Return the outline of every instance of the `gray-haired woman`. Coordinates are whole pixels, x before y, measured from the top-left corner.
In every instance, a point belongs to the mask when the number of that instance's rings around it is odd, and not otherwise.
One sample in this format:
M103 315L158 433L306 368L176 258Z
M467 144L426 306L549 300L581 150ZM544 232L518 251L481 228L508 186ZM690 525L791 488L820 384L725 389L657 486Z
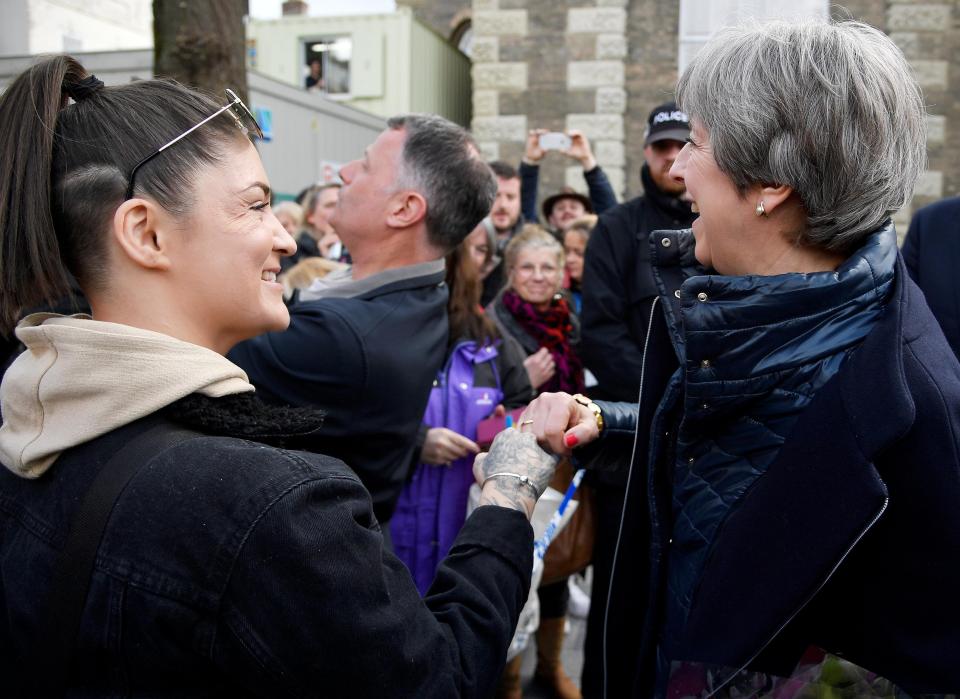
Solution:
M860 23L777 23L725 29L705 46L679 80L678 99L692 120L692 137L677 159L672 174L684 182L700 215L691 230L650 235L660 307L648 334L640 404L580 405L564 394L541 397L527 412L541 441L559 453L601 438L578 453L583 460L629 468L628 500L606 617L618 623L635 608L640 635L607 638L607 696L645 696L666 691L699 696L734 680L735 673L692 673L683 660L790 676L802 661L816 667L827 651L915 692L955 692L960 683L960 367L918 290L905 274L890 216L907 202L924 163L924 110L920 91L900 50L881 32Z

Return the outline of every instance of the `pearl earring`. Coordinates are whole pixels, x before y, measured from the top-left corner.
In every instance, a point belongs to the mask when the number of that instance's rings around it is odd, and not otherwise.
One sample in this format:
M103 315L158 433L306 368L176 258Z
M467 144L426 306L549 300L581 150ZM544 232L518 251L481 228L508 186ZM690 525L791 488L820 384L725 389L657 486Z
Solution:
M756 208L756 216L765 216L766 214L764 206L763 200L760 200Z

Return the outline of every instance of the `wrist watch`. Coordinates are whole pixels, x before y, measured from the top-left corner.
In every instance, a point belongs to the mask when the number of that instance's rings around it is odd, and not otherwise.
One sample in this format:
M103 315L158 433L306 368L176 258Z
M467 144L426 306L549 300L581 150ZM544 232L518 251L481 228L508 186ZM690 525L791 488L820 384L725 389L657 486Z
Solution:
M594 402L585 396L579 393L572 396L572 397L575 402L589 409L594 414L598 430L598 433L602 433L604 426L604 419L600 407Z

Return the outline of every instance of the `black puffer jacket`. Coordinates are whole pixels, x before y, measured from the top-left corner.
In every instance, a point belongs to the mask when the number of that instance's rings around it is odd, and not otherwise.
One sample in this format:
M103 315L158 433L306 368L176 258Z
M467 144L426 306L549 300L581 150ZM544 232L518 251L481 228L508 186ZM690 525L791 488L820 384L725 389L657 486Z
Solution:
M520 609L527 596L531 572L532 531L522 513L498 507L481 507L469 518L439 570L431 594L421 600L404 566L384 549L369 495L353 472L337 459L278 447L307 448L323 432L318 412L263 406L248 393L213 399L191 396L162 411L65 452L44 476L28 481L0 467L0 667L7 689L16 681L45 610L52 568L80 498L104 463L134 435L165 419L186 425L203 434L155 455L134 477L113 510L100 548L78 639L78 655L70 668L50 668L66 675L72 696L205 697L209 696L487 698L499 675Z
M644 514L651 521L648 581L627 578L618 566L614 588L650 590L647 602L634 622L642 632L633 697L648 697L657 664L663 690L667 661L688 660L735 669L745 666L787 676L808 645L822 647L887 678L911 693L954 693L960 690L960 599L954 592L960 581L960 366L897 253L891 226L875 235L835 273L768 277L678 276L664 268L661 302L682 363L652 423L650 452L632 452L636 404L600 403L608 427L597 449L609 452L596 463L633 462L638 491L648 496ZM693 250L688 232L663 232L661 243L666 258ZM644 505L631 496L630 508ZM621 548L625 557L642 554Z

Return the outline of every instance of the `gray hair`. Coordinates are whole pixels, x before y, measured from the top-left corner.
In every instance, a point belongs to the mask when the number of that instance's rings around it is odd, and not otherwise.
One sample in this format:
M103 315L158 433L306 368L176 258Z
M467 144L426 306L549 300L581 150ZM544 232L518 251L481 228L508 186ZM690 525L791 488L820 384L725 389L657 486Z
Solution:
M774 22L726 28L713 37L693 59L678 83L678 100L682 108L708 131L715 160L742 193L753 183L790 185L802 200L809 220L800 240L819 248L848 253L908 201L925 162L926 121L921 92L902 53L885 34L863 23L848 21L833 24L821 21Z
M556 237L537 224L525 224L521 232L513 237L508 244L504 253L505 263L508 274L512 271L521 252L528 249L547 249L552 251L557 255L558 265L561 269L564 265L565 259L564 249Z
M478 148L469 133L452 122L436 115L420 114L409 114L390 118L387 123L390 129L404 130L406 134L397 186L413 189L423 195L427 202L426 227L430 243L446 253L458 246L491 210L497 191L497 183L490 168L480 157Z

